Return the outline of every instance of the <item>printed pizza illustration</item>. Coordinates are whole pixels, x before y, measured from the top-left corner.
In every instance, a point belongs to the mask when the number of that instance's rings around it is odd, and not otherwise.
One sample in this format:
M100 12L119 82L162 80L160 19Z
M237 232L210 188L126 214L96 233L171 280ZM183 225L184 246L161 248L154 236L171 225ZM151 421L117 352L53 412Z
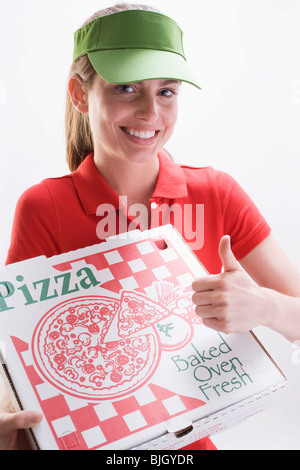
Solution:
M123 291L122 294L120 304L120 309L118 315L118 333L120 337L126 337L147 327L151 326L170 315L170 311L160 305L156 302L154 302L144 295L134 292Z
M99 400L120 397L139 386L152 375L156 368L160 355L157 338L152 330L144 331L142 335L105 342L104 337L120 305L118 300L105 297L85 297L62 303L53 309L45 315L36 327L32 343L33 356L40 372L54 385L63 391L88 400Z
M48 381L61 390L75 396L89 400L98 400L122 397L138 388L152 376L158 366L162 350L172 351L182 347L192 338L193 328L187 317L190 309L190 299L180 290L176 290L172 284L164 284L154 285L158 295L154 299L135 291L122 291L119 298L103 296L89 296L76 298L62 303L47 312L37 325L32 339L32 352L38 370Z

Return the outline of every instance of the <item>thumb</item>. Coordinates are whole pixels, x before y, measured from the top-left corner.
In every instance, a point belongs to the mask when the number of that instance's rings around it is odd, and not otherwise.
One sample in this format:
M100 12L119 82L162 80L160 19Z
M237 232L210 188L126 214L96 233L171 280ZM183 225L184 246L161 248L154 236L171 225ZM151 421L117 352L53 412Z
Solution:
M226 235L221 238L219 245L219 255L221 259L223 267L223 272L227 272L239 270L240 271L242 270L240 264L239 264L231 250L230 235Z

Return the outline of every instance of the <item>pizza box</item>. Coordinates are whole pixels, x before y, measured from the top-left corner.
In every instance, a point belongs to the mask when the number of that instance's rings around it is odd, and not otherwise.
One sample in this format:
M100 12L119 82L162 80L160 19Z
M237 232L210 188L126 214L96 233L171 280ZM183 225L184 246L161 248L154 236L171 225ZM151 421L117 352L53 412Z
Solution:
M33 447L43 450L112 450L179 449L203 437L212 435L238 423L282 399L288 381L252 332L241 334L223 334L205 327L195 313L191 298L191 283L194 278L208 274L178 233L171 225L144 231L135 231L109 238L100 244L49 258L43 256L7 266L0 273L0 337L3 378L11 392L16 409L34 409L42 411L45 419L30 431Z

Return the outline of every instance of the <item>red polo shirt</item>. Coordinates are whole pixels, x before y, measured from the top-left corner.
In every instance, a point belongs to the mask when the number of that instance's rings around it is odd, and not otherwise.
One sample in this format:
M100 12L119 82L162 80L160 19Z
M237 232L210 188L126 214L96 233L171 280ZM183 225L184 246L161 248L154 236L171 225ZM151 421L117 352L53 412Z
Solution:
M47 179L25 191L19 200L16 208L12 232L11 243L6 262L7 264L41 255L51 256L98 243L105 237L103 231L108 230L105 236L140 227L129 215L117 196L98 171L91 153L74 173L62 177ZM210 167L196 168L180 165L172 161L162 153L158 155L160 167L158 180L151 200L152 221L151 226L171 222L180 232L203 264L210 273L218 273L222 269L218 253L219 240L225 234L231 235L232 249L237 259L243 258L270 233L270 228L252 201L234 179L225 173L217 171Z
M25 191L19 200L16 209L12 233L11 243L6 262L8 264L41 255L51 256L101 242L103 229L109 225L110 236L122 230L138 228L138 222L129 217L126 208L121 204L118 196L106 182L96 168L91 153L75 172L64 177L47 179ZM218 253L219 239L225 234L231 235L233 253L239 259L244 257L270 233L270 229L253 203L239 185L229 175L209 168L194 168L177 164L160 152L159 157L159 177L150 203L152 214L151 226L164 223L173 223L183 236L210 273L218 273L222 269ZM190 450L194 449L211 450L216 449L210 439L206 438L185 448Z

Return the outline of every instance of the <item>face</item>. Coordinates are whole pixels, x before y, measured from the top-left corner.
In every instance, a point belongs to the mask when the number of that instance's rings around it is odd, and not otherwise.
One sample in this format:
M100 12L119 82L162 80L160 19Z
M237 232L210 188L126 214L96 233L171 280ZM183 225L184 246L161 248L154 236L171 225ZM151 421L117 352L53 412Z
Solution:
M177 119L178 105L178 95L180 83L175 81L157 80L146 81L132 84L116 85L107 82L97 75L94 80L92 88L88 91L88 111L94 140L95 154L95 159L115 157L136 162L144 162L157 155L169 139L173 131Z

